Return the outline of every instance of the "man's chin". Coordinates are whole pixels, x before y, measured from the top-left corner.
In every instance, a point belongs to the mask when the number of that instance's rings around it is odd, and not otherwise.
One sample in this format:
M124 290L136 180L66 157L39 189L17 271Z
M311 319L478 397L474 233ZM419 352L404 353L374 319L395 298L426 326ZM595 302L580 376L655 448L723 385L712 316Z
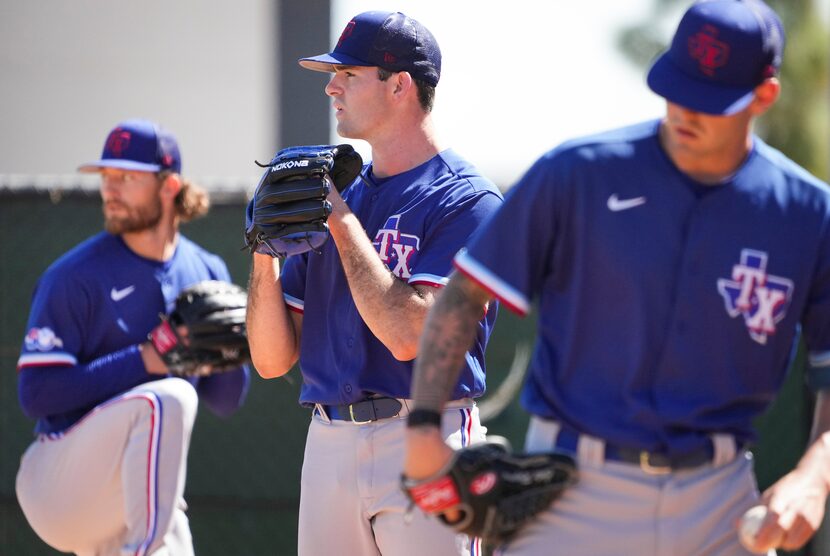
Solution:
M104 228L108 233L116 235L122 233L123 233L125 224L123 220L109 218L104 220Z
M137 223L129 220L121 219L107 219L104 223L104 229L108 232L114 235L118 235L126 233L132 233L146 230L152 227L146 223Z
M343 124L339 123L336 128L336 132L341 138L348 139L360 139L360 137L356 137L354 130Z

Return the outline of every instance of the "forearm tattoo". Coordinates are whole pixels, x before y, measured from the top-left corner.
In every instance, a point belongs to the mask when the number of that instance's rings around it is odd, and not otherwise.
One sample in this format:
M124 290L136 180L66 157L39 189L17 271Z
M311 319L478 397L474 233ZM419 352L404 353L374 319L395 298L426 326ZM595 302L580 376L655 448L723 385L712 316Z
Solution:
M440 411L449 399L461 373L463 367L465 354L472 344L477 330L477 323L481 319L485 305L488 299L485 293L476 285L460 275L455 275L436 301L428 316L420 342L419 353L415 364L413 382L413 396L417 408Z

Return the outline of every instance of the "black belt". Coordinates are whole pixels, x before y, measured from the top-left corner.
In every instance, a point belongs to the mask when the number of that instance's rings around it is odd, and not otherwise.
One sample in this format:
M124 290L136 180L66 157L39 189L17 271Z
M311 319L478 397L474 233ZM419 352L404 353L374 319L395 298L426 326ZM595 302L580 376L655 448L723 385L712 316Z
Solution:
M333 406L327 405L322 406L329 419L338 420L351 421L357 423L366 423L393 417L398 416L403 406L401 402L395 398L373 398L350 404Z
M628 463L637 465L644 471L654 474L663 474L678 470L695 468L712 462L714 458L714 448L711 442L697 449L687 453L674 455L657 452L652 452L614 445L606 442L604 446L604 456L606 460ZM556 437L555 448L575 453L577 448L579 433L563 426Z
M672 455L638 450L605 444L605 456L607 460L617 461L635 464L645 471L658 474L678 470L695 468L713 462L714 448L709 445L681 455Z

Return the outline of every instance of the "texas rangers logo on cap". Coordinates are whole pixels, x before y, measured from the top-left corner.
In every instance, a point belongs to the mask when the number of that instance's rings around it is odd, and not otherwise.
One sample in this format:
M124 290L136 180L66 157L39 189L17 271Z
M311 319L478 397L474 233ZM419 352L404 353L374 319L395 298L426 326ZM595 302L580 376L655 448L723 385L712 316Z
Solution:
M755 88L765 80L775 75L780 67L784 44L784 30L778 15L760 0L697 0L686 12L680 22L668 50L657 58L648 73L647 82L652 90L670 102L690 110L713 115L731 115L743 110L753 101Z
M742 316L752 339L761 344L765 344L768 336L776 332L776 324L784 318L794 289L793 280L767 274L768 253L751 249L742 249L740 257L740 263L733 266L731 279L722 278L718 280L717 287L724 300L727 313L733 318Z
M130 132L119 127L117 127L111 132L106 141L105 150L111 153L117 157L121 157L124 152L128 149L131 137Z
M340 48L344 40L348 39L352 34L356 25L356 21L353 19L348 22L341 34L339 38L335 48Z
M706 75L713 76L716 69L727 64L729 56L730 48L728 44L717 39L718 29L712 25L706 25L697 33L689 37L688 44L689 53L693 59L698 60L700 69Z

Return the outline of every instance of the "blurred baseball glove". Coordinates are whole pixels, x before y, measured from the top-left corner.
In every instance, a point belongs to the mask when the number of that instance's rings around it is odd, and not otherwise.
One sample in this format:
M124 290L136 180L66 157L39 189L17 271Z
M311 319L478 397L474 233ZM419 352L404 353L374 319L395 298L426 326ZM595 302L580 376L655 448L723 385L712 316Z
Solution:
M245 290L234 284L208 279L186 288L177 297L173 311L167 316L162 315L160 325L150 332L148 338L167 366L171 374L179 376L200 376L234 369L251 360L245 327L247 297Z
M426 513L436 515L447 525L462 533L481 538L489 543L498 544L508 539L540 512L544 510L569 486L575 482L577 477L576 464L572 458L562 453L522 454L511 454L507 439L489 437L493 440L459 450L441 471L434 476L423 480L412 480L402 476L402 488L413 503ZM458 509L462 516L451 523L445 516L445 511Z
M331 205L326 199L333 185L340 192L353 182L362 169L362 158L349 144L291 147L278 152L269 164L255 191L246 211L245 242L250 251L282 257L319 249L330 236L326 221L331 211Z

